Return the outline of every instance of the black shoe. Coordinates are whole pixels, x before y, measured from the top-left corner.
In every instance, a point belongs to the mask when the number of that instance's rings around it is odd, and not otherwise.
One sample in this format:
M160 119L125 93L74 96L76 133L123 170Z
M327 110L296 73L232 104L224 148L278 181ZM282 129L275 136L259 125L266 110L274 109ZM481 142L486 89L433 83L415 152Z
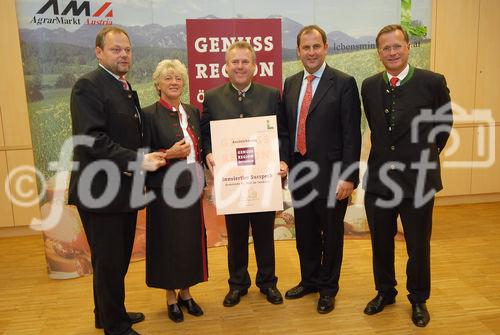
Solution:
M368 315L372 315L378 313L382 311L386 305L390 305L395 303L395 297L386 297L380 294L376 294L378 295L368 303L364 310L364 313Z
M141 322L145 320L145 316L143 313L139 312L127 312L127 314L129 318L131 323L133 324ZM95 322L95 328L99 329L103 329L103 327L98 316L96 313Z
M430 316L426 306L425 302L421 303L413 303L412 306L412 320L414 324L418 327L424 327L428 324L430 320Z
M184 319L183 313L178 304L179 303L173 303L175 304L168 305L168 315L171 320L177 323L180 322L182 322Z
M123 333L121 334L124 335L140 335L139 333L134 330L134 329L131 328L129 329ZM103 334L107 335L110 334L106 332Z
M193 298L191 298L187 300L183 300L179 294L177 301L178 299L178 305L186 307L189 314L196 316L201 316L204 314L203 311L199 305L195 302Z
M323 314L329 313L333 310L335 305L335 301L334 297L325 295L320 295L320 297L318 301L317 308L318 313Z
M267 288L262 288L261 287L260 292L266 295L267 301L273 304L279 304L283 303L283 298L279 290L275 287L269 287Z
M287 299L295 299L302 298L304 295L312 293L318 292L318 290L314 288L307 288L299 284L299 285L296 286L290 289L286 292L285 297Z
M227 294L224 299L223 304L226 307L231 307L237 305L240 301L240 297L241 297L247 294L248 290L247 289L241 290L234 289L230 289L230 290Z

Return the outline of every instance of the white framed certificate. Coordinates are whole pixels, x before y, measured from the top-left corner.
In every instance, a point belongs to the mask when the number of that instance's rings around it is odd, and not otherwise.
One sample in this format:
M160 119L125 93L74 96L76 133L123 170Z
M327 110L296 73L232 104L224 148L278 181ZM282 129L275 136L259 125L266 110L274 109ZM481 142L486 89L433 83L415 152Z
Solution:
M279 151L279 142L277 132L277 120L275 116L242 118L214 121L210 121L212 148L212 154L215 162L214 173L214 188L216 209L218 215L283 210L282 190L281 185Z

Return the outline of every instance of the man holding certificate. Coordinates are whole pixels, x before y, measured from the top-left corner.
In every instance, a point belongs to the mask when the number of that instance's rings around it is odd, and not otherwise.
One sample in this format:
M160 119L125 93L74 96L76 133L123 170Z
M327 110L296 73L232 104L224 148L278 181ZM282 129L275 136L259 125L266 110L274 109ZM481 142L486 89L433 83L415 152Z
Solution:
M257 84L252 82L256 65L256 56L252 47L247 41L239 41L232 44L226 51L226 69L230 82L206 92L203 104L203 111L201 121L202 142L207 166L213 174L215 163L212 149L210 121L256 117L276 115L280 107L280 93L276 89ZM281 304L283 300L282 296L276 286L274 242L274 227L275 211L229 214L225 215L228 240L229 293L224 298L223 305L227 307L234 306L240 302L240 297L246 295L251 283L250 276L248 272L248 248L249 226L251 226L258 269L256 277L256 284L271 304ZM280 165L279 175L286 176L287 170L286 165Z

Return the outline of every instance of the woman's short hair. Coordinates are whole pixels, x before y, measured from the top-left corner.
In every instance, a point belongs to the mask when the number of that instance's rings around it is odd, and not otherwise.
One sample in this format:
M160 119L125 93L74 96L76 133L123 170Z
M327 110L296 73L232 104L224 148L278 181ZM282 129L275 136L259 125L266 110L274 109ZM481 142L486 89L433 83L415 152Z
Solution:
M158 91L158 85L160 81L162 76L166 74L169 70L173 70L175 72L180 74L182 78L183 84L183 92L187 85L188 80L187 69L183 63L177 59L166 59L159 62L152 76L153 83L158 94L160 94Z

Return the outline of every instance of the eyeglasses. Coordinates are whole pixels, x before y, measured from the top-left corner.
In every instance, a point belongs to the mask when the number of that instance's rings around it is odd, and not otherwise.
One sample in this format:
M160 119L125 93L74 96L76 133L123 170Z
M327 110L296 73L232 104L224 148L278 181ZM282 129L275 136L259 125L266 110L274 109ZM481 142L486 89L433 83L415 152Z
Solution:
M386 46L383 48L378 50L381 50L379 51L386 54L391 52L391 50L396 51L394 52L399 52L403 47L402 45L396 44L391 46Z

